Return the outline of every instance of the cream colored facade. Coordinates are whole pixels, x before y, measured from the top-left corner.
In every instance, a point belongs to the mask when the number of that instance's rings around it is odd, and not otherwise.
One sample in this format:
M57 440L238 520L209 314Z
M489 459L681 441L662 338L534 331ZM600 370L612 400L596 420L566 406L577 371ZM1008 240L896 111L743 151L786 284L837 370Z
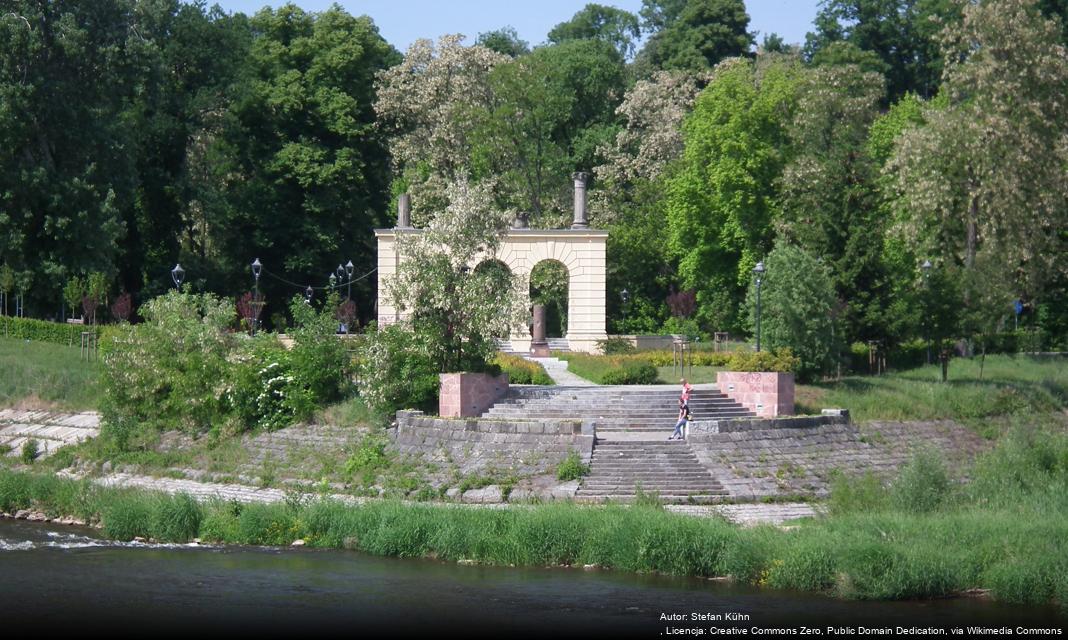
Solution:
M515 275L527 279L536 265L545 260L557 260L566 267L569 275L568 327L566 336L571 350L593 352L597 350L596 342L606 338L606 251L607 231L587 229L563 229L555 230L511 229L504 238L495 258L507 265ZM385 288L383 283L396 274L400 259L396 250L397 234L418 234L421 230L408 228L375 230L378 247L378 322L380 326L398 321L401 316L384 294ZM512 346L517 351L528 351L531 339L530 334L512 335Z

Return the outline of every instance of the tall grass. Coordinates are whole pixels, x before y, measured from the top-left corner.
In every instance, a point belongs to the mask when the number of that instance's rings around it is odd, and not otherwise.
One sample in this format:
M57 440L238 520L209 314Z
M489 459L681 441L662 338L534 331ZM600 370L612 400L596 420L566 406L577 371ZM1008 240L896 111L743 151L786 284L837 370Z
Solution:
M953 360L949 366L949 381L942 384L940 368L936 365L878 376L850 376L840 381L813 385L798 385L798 401L805 411L832 406L849 408L854 418L860 420L918 420L951 419L978 422L990 417L1059 411L1068 406L1068 358L1034 358L1023 355L1015 356L987 356L984 366L978 358Z
M39 408L78 411L96 408L100 367L97 361L86 362L81 360L78 348L39 342L32 342L0 337L0 406L20 405L29 408Z

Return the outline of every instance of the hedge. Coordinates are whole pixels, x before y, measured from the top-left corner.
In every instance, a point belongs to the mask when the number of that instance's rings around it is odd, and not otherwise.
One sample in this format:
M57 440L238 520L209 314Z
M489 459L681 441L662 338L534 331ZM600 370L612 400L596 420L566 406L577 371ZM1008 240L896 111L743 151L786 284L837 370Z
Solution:
M66 346L80 344L80 333L88 330L95 331L97 336L101 337L106 333L111 330L110 326L103 326L99 325L91 326L53 322L30 318L24 318L9 316L0 316L0 336L18 339L58 344Z

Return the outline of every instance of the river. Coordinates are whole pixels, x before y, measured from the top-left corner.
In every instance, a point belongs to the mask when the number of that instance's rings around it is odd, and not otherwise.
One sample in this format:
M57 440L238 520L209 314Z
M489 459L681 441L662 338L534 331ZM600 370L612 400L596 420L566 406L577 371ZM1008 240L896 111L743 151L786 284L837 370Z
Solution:
M669 629L703 629L706 636L713 627L767 628L825 627L830 624L858 627L974 626L1066 627L1067 619L1053 609L1011 607L972 598L916 602L846 602L814 595L766 591L704 580L597 570L464 566L429 560L373 557L350 551L118 543L101 539L94 530L0 519L0 628L31 631L106 632L117 635L173 636L204 632L277 637L313 632L352 637L409 636L431 637L451 630L467 637L648 637L678 635ZM738 614L737 621L662 621L661 614Z

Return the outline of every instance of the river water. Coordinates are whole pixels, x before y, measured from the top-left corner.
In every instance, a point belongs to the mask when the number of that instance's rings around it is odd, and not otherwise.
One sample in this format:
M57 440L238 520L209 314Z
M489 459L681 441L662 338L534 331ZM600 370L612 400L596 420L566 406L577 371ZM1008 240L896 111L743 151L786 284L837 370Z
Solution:
M208 632L277 637L311 633L357 637L444 635L448 630L469 637L650 637L680 635L670 629L704 630L736 626L754 636L754 628L787 628L799 631L802 625L819 627L827 636L827 624L854 627L988 626L1068 627L1068 620L1054 609L1016 608L971 598L916 602L845 602L813 595L760 590L697 579L572 569L523 569L458 565L430 560L379 558L348 551L116 543L100 539L92 529L0 520L0 629L33 631L108 632L114 635L174 636ZM663 621L661 615L697 613L749 616L735 621Z

